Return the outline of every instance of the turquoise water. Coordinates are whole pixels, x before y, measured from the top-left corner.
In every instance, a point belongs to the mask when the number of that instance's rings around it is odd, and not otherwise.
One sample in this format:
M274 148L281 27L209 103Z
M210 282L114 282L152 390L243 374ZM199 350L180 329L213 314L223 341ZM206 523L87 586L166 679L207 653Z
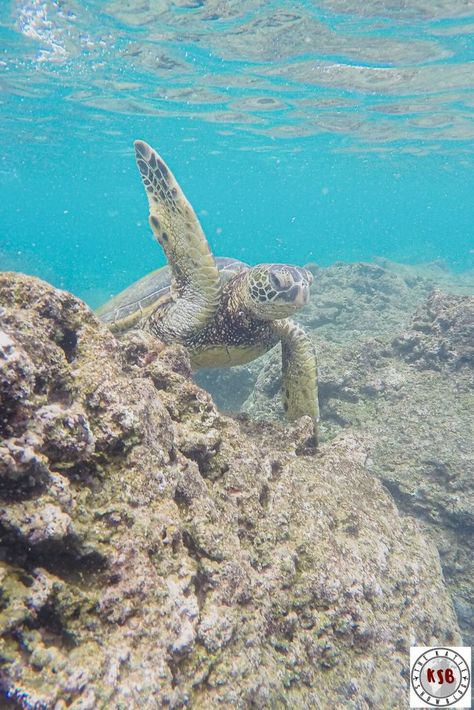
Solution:
M165 260L147 225L147 205L133 157L133 140L138 137L152 144L169 164L199 216L214 252L254 263L277 260L298 263L370 260L377 256L414 263L443 258L455 271L473 267L474 3L461 0L391 0L296 2L169 0L74 1L4 0L0 5L1 58L0 267L35 274L82 297L95 306Z

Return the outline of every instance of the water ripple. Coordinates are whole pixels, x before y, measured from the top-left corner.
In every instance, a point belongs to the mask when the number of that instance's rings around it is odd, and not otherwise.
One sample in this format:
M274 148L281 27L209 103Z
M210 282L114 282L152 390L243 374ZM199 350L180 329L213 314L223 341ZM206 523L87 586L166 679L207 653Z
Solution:
M114 116L133 115L176 117L222 124L223 131L245 131L250 135L286 139L326 133L351 139L355 150L359 145L374 149L395 143L403 147L420 141L438 151L440 142L466 143L474 138L473 99L474 0L413 0L401 3L397 0L322 0L318 3L244 0L158 0L152 3L143 0L75 1L14 0L10 14L0 11L0 30L4 52L1 60L3 136L8 137L29 115L36 100L49 97L63 120L65 112L74 120L72 107L79 107L112 128ZM29 127L29 134L46 136L57 128L54 120L44 123L39 134Z

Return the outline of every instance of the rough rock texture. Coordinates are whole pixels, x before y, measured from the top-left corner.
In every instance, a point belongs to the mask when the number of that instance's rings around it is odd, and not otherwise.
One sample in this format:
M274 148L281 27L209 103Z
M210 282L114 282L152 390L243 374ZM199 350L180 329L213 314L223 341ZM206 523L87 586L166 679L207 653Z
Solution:
M364 442L369 454L368 468L380 478L392 493L401 509L421 520L440 551L444 572L454 598L465 641L471 644L474 640L474 398L474 297L466 295L455 295L432 290L432 279L427 280L426 273L437 275L437 269L424 267L418 277L413 268L392 266L389 271L376 265L352 264L314 270L316 287L310 308L302 316L318 350L320 363L320 392L323 436L327 441L349 427ZM279 396L280 384L279 352L269 354L258 373L255 387L242 407L253 417L283 417ZM454 288L455 279L442 272L442 282ZM466 277L457 289L464 293L468 287ZM239 390L233 382L232 392Z
M135 333L119 344L80 301L33 278L9 274L0 276L0 436L0 634L0 686L16 707L61 709L169 707L224 708L406 708L409 645L460 642L450 598L445 589L437 553L412 519L401 517L386 490L365 470L366 453L350 433L342 434L315 456L306 454L310 422L303 419L290 429L220 416L208 395L191 382L187 355L179 348L162 349L147 335Z

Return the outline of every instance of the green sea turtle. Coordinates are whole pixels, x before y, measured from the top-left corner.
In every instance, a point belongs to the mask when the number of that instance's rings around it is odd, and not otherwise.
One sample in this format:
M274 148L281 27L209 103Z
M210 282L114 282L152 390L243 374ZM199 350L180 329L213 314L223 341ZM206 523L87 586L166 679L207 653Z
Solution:
M169 266L150 273L113 298L98 310L98 315L115 331L125 331L135 327L144 329L166 343L178 342L184 344L189 351L193 368L224 367L246 363L258 357L280 342L282 347L283 404L289 420L308 414L314 421L316 442L319 414L317 392L317 366L314 348L310 339L301 327L287 317L308 303L313 276L306 269L286 264L263 264L251 267L235 259L214 257L195 213L170 170L157 153L144 141L135 141L136 159L149 203L151 229L164 251Z

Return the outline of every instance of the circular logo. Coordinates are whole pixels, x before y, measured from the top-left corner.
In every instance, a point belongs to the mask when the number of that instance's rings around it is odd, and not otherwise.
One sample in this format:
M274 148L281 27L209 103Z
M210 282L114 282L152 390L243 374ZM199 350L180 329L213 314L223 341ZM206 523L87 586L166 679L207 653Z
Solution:
M459 701L469 688L470 680L470 673L468 665L462 656L452 649L440 647L430 649L418 657L411 670L411 681L413 689L418 697L425 703L431 706L440 707L442 700L442 707L448 707Z

